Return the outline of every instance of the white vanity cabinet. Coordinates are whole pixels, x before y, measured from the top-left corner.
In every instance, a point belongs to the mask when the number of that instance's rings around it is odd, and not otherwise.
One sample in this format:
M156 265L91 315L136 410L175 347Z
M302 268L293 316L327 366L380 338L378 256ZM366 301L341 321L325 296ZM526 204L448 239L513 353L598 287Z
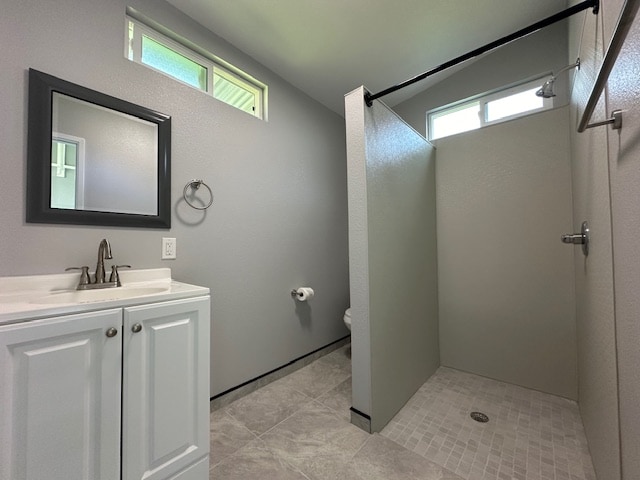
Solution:
M209 425L209 296L187 298L45 318L0 326L0 480L208 480Z
M124 308L123 320L123 356L126 360L123 371L122 480L162 480L166 479L195 480L208 480L209 470L209 343L209 297ZM184 470L184 474L176 475Z
M110 480L120 478L120 461L121 335L110 338L104 333L110 328L121 329L122 309L111 309L106 311L64 316L0 327L0 476L1 480L82 479Z

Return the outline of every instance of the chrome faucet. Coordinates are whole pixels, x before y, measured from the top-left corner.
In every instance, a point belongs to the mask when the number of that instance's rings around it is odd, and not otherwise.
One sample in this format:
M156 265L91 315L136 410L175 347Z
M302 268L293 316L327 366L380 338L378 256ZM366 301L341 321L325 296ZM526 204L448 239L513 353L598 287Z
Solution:
M104 259L112 259L111 247L107 239L102 239L99 245L98 253L98 257L96 269L95 274L95 281L94 283L98 284L105 283L105 276Z
M92 283L89 274L89 266L75 267L68 267L65 271L76 270L81 270L80 280L76 290L83 290L98 289L122 286L119 275L118 268L131 268L131 265L112 265L111 274L108 282L106 281L105 274L104 259L112 259L111 246L107 239L102 239L99 245L98 252L98 257L94 280Z

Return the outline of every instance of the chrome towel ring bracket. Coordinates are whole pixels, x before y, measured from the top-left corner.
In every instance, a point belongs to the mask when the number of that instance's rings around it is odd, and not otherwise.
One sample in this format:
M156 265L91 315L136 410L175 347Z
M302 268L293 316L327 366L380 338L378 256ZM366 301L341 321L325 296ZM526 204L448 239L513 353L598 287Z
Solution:
M211 189L203 180L199 179L193 179L186 184L183 191L183 197L186 203L193 208L199 210L205 210L211 206L213 202L213 194ZM192 203L189 199L187 193L190 188L192 191L192 195L201 187L199 186L204 186L208 191L210 198L208 203L204 206L197 206Z

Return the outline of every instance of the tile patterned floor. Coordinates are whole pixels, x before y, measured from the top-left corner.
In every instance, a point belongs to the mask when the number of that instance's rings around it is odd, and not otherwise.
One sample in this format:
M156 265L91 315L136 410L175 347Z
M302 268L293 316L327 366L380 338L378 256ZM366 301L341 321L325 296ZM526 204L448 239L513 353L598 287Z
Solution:
M596 480L577 404L566 399L447 368L441 366L433 377L427 381L383 430L382 435L452 471L467 480ZM491 420L487 423L478 423L469 418L472 411L484 412Z
M211 462L210 479L239 480L489 480L595 480L575 403L566 400L442 367L416 394L380 434L369 435L349 423L349 408L351 404L351 372L349 346L345 346L301 369L211 413ZM484 411L491 419L489 423L479 424L468 418L469 409Z

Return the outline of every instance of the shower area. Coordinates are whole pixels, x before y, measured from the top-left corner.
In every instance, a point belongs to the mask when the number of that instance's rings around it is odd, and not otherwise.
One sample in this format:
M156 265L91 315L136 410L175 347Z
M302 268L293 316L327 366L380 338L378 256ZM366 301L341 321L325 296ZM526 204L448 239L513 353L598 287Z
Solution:
M607 124L576 132L590 107L594 120L607 119L612 108L595 89L617 36L616 20L638 10L628 2L569 20L567 58L581 58L580 71L574 63L565 106L430 143L401 116L361 87L345 96L348 165L350 269L352 320L352 423L391 439L466 479L631 479L638 464L637 432L619 420L637 410L632 387L621 388L619 374L628 372L635 354L620 348L629 342L616 331L617 297L614 266L629 263L615 255L616 207L615 199L616 157L632 150L611 152L607 144L633 143L637 130L619 133ZM561 243L561 235L579 233L582 221L589 220L591 248L586 256L580 246Z
M572 228L570 144L567 132L569 109L565 107L437 141L436 149L380 101L368 108L363 101L364 88L346 96L349 179L351 304L352 308L352 423L381 434L468 479L521 478L558 478L555 465L561 465L568 478L593 480L588 450L576 402L578 397L573 249L560 243L560 234ZM488 416L487 424L472 419L475 412Z

